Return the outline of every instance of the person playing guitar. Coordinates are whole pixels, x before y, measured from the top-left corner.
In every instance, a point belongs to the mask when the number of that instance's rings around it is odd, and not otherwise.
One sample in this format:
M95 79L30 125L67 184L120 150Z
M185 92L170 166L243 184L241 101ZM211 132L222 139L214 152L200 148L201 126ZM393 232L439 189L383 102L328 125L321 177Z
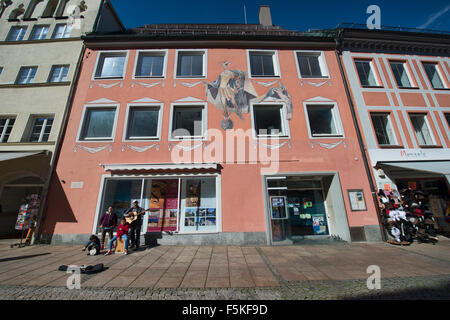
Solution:
M139 203L138 201L134 201L133 206L126 211L124 215L126 217L126 221L130 224L130 228L129 232L131 243L130 249L134 248L135 251L139 249L140 243L140 238L142 222L142 216L149 210L145 210L138 205Z

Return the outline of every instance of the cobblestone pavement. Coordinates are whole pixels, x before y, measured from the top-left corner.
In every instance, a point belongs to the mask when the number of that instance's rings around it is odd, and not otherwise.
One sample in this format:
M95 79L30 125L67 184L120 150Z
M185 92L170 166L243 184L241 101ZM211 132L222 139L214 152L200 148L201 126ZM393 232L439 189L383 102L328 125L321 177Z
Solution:
M72 299L89 300L139 300L143 299L166 300L284 300L331 299L450 299L450 241L446 240L436 245L414 244L408 247L398 247L383 243L367 243L285 246L159 246L138 251L126 256L119 254L108 256L86 256L78 246L35 246L11 249L0 242L0 299L17 300L53 299L58 300ZM59 265L78 265L103 263L107 269L100 273L92 275L81 274L81 289L67 290L66 283L69 276L66 272L57 271ZM381 290L371 290L367 289L367 268L371 265L379 266L381 273Z

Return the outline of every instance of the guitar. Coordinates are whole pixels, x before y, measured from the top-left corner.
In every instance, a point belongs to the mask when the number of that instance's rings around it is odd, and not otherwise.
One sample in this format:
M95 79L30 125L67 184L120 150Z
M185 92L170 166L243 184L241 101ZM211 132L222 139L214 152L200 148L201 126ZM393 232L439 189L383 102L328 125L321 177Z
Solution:
M138 216L146 214L144 213L148 211L151 209L147 209L140 212L141 213L133 212L129 212L125 217L127 223L130 224L138 219Z

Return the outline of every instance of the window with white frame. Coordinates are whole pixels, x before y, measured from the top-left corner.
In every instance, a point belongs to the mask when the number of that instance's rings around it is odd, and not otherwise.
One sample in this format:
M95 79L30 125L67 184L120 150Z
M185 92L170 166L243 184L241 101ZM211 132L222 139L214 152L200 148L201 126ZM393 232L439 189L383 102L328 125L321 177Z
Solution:
M360 81L361 85L364 86L376 86L378 85L374 72L372 68L372 62L369 60L355 60L355 64Z
M397 84L399 88L408 88L412 87L411 82L408 75L405 64L405 62L391 61L390 60L390 65L395 78Z
M31 132L29 138L29 142L47 142L51 131L54 119L52 116L46 117L48 116L35 116L33 122L31 129Z
M276 58L276 51L249 51L250 73L252 77L278 77L279 75L278 66Z
M302 78L323 78L328 76L326 69L325 60L323 54L319 52L296 52L297 61L301 79Z
M126 56L126 52L104 52L100 53L95 74L95 78L123 78L123 75L125 67Z
M114 126L116 119L116 107L86 107L85 110L79 140L89 141L90 140L113 140Z
M19 72L18 76L16 80L16 84L26 84L33 83L37 71L37 67L21 67L19 71Z
M136 140L157 139L159 135L159 126L160 110L160 106L131 106L129 109L128 115L126 135L126 140Z
M24 37L27 30L27 26L12 26L7 36L6 41L19 41L23 40Z
M70 37L70 34L72 29L72 25L64 24L56 24L56 25L53 32L52 39L57 39L66 38Z
M428 123L426 114L415 114L415 113L409 115L412 123L415 135L420 146L435 145L434 140L429 126Z
M339 120L339 116L336 105L332 104L328 105L316 104L306 104L306 110L307 114L310 133L312 137L342 136L342 132L341 127Z
M254 130L256 137L268 137L273 136L282 137L286 137L289 135L288 132L284 107L283 105L263 104L258 105L253 105L252 109L253 113L253 122Z
M53 83L62 82L67 81L67 77L69 69L69 65L55 65L54 67L53 65L49 76L48 82Z
M390 119L389 113L371 113L372 122L377 140L380 146L389 145L395 145L397 144L396 140Z
M170 135L172 139L189 138L203 138L206 131L206 118L205 114L206 110L204 105L174 105L172 112L171 135Z
M13 127L15 120L15 118L13 117L1 117L0 120L0 143L3 143L8 142L9 137Z
M49 26L47 25L42 25L40 26L36 26L33 28L29 38L29 40L41 40L46 39L49 30Z
M139 52L135 73L135 78L159 78L164 77L165 56L165 52Z
M201 50L199 51L177 51L177 55L176 78L191 78L206 77L206 52Z
M441 89L445 88L445 87L441 78L439 74L437 63L423 62L423 66L426 72L428 78L434 89Z

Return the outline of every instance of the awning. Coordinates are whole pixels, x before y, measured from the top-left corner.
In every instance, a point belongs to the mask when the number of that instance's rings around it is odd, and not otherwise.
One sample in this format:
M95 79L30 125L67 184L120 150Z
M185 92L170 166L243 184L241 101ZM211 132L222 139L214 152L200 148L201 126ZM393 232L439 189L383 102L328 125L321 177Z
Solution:
M107 171L117 172L118 171L145 171L168 170L187 170L200 169L204 170L211 169L218 169L218 163L193 163L185 164L181 163L179 164L103 164L104 170Z
M29 152L0 152L0 161L4 161L9 160L26 157L38 154L44 153L46 151L31 151Z
M383 165L384 166L399 168L432 173L444 175L447 179L450 184L450 161L407 161L403 162L402 160L398 162L377 162L377 166Z

